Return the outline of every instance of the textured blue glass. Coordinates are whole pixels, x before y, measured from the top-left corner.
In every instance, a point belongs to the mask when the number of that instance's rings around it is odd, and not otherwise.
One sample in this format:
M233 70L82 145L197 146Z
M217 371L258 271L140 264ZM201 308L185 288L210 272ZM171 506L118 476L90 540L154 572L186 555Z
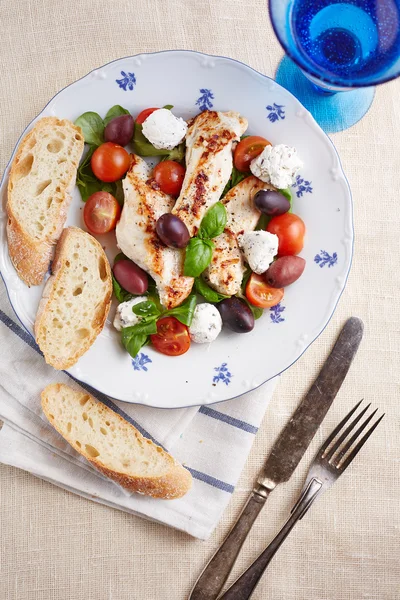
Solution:
M397 77L400 73L400 0L269 0L270 15L275 32L286 53L298 66L309 81L303 78L294 64L287 60L282 61L277 73L277 81L297 96L326 131L333 132L347 128L359 120L369 108L374 94L370 87ZM346 98L336 92L358 89Z

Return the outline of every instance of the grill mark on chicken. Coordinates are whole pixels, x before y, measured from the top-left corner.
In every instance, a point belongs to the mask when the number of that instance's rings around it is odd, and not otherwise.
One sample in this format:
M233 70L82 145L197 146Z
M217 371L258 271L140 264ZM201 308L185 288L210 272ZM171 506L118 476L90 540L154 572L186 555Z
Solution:
M247 127L247 121L236 112L228 112L204 111L190 121L186 141L187 145L186 154L187 168L181 192L172 212L185 223L191 236L195 235L206 212L219 200L223 190L231 174L232 166L232 146L234 141L238 141Z

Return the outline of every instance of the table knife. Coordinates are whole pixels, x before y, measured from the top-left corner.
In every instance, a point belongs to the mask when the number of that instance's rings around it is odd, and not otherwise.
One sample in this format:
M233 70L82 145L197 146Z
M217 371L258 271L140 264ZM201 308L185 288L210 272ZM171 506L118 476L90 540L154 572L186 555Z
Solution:
M288 481L301 459L328 411L344 380L361 341L363 333L363 321L353 316L345 323L331 352L313 384L305 396L277 439L258 478L255 486L241 514L225 540L204 569L194 586L188 600L216 600L226 581L244 542L253 524L271 492L278 484Z

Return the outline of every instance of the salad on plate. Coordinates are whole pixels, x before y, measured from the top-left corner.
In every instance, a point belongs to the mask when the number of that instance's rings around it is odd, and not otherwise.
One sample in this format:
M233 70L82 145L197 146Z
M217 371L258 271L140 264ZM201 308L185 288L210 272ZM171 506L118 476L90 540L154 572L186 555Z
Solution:
M113 267L113 290L118 303L113 324L120 333L122 344L133 358L146 343L168 356L178 356L187 352L192 344L213 343L225 326L238 333L249 333L264 310L281 303L285 287L295 282L304 272L305 260L299 256L304 244L305 224L293 211L290 188L303 164L294 148L283 144L273 145L263 137L246 134L248 124L246 118L235 112L203 111L187 123L173 112L173 106L146 108L134 118L127 109L118 105L112 107L104 118L93 112L85 112L75 122L83 131L87 152L78 170L77 183L84 205L83 216L87 228L94 236L114 231L120 252L115 256Z

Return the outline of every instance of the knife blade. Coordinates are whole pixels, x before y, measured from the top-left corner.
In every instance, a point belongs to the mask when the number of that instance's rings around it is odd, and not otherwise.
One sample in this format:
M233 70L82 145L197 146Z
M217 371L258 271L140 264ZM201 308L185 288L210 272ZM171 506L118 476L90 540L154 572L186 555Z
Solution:
M253 524L271 492L278 484L288 481L304 454L327 413L345 378L360 344L363 334L363 323L360 318L352 317L346 321L332 350L311 387L278 437L258 477L256 485L237 521L223 543L206 566L193 587L188 600L216 600L228 577L243 544Z

